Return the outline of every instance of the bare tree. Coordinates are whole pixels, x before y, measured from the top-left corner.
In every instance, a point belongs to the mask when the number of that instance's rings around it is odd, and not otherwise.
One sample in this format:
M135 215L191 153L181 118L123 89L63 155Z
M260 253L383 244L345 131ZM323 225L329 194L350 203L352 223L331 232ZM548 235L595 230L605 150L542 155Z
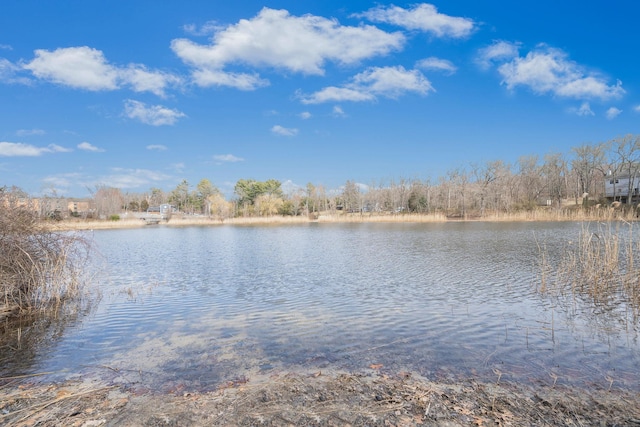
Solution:
M603 171L602 167L605 162L605 144L584 144L577 147L573 147L574 158L571 164L574 173L578 181L578 187L579 191L583 197L583 206L588 206L589 196L593 194L596 190L594 183L603 176Z
M360 211L361 207L360 201L361 197L360 189L357 184L353 181L348 180L345 184L342 194L342 197L344 205L344 211L351 212Z
M557 207L561 207L562 199L567 195L567 163L563 155L559 153L552 153L545 155L542 170L546 184L546 188L550 199L556 203Z
M518 178L518 185L520 190L519 201L529 208L531 208L536 205L543 192L544 187L542 169L538 162L539 161L538 156L531 155L529 156L523 156L518 159L517 166L518 169L516 175Z
M627 204L632 204L633 195L638 195L636 183L639 175L640 157L640 136L629 135L614 139L612 143L615 160L618 166L613 170L621 172L621 176L628 177L627 191L627 196L626 200Z
M124 197L120 189L103 185L98 185L93 195L97 215L101 218L104 218L121 212L124 202Z

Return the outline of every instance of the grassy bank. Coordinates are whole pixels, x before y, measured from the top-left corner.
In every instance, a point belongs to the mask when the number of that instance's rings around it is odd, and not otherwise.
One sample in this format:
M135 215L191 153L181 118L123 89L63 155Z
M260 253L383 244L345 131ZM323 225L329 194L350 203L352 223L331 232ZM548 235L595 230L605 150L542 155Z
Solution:
M305 216L282 216L242 217L221 219L203 216L175 215L168 221L164 221L156 225L149 225L143 220L135 218L124 218L116 221L108 220L92 220L70 219L54 223L49 223L53 229L63 230L121 229L151 226L166 226L171 227L196 226L243 225L276 224L300 224L312 222L331 223L427 223L455 221L521 222L548 221L612 221L616 220L633 221L637 219L635 211L605 207L601 208L583 209L578 208L568 209L552 209L542 208L528 211L488 213L483 216L471 214L463 215L446 215L442 213L363 213L323 212L315 215Z

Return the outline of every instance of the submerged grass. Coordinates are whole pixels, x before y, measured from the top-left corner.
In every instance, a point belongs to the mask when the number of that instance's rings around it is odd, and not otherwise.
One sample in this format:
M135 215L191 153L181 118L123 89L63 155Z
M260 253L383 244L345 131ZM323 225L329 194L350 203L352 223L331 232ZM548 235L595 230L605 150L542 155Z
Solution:
M540 248L540 268L541 274L540 292L550 292L573 298L587 298L597 306L607 311L621 308L632 313L634 320L640 319L640 241L636 235L637 224L625 221L612 222L584 223L576 242L570 242L566 247L558 263L552 267L549 262L549 257L545 248Z

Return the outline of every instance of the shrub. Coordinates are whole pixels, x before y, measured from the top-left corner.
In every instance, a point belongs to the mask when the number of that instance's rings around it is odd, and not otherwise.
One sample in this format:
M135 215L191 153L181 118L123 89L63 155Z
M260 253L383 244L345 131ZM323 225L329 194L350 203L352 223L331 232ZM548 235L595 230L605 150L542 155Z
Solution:
M117 214L113 214L109 216L109 220L112 221L118 221L120 220L120 216Z
M63 302L81 296L83 266L89 255L89 244L81 235L53 230L51 225L39 220L38 215L24 202L20 203L0 188L0 255L0 317L19 311L31 311L52 307L59 308Z

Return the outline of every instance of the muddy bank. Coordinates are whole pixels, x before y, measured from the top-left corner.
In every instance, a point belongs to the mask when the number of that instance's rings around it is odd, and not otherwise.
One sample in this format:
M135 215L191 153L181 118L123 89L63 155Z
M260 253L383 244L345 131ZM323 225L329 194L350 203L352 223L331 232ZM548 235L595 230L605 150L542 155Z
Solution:
M306 373L282 373L256 383L240 379L221 384L215 392L195 393L178 389L162 394L134 386L112 386L96 383L39 384L32 379L3 380L0 387L0 424L11 426L206 426L278 426L285 425L328 426L340 425L363 426L413 426L428 425L451 426L627 426L640 425L640 395L636 392L614 389L583 390L547 385L533 387L504 382L490 383L471 380L458 383L433 382L405 372L390 375L372 374L310 372Z

